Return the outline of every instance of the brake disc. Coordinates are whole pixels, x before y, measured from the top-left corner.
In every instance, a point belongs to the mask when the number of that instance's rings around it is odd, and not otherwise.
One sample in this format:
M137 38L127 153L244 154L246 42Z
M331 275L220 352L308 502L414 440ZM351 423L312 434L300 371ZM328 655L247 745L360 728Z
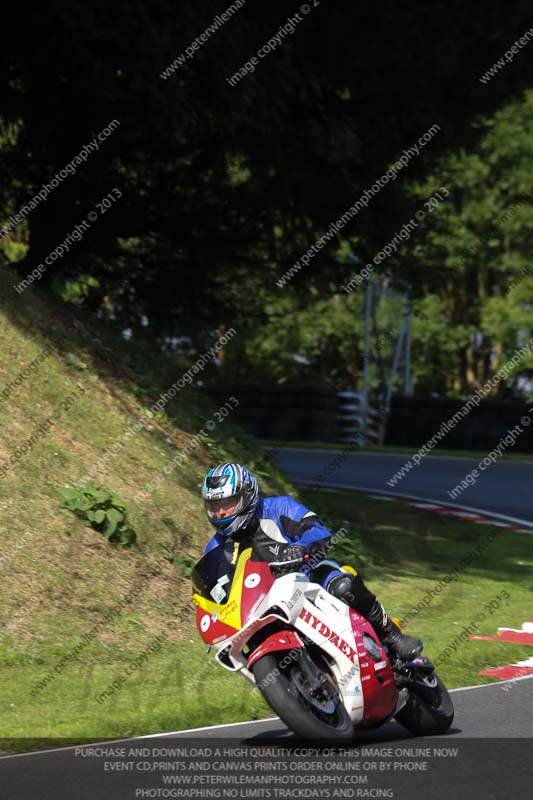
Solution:
M337 703L336 701L329 698L327 698L322 701L320 700L310 693L308 688L304 682L294 669L291 674L291 679L299 693L300 693L307 703L323 713L330 714L334 713Z

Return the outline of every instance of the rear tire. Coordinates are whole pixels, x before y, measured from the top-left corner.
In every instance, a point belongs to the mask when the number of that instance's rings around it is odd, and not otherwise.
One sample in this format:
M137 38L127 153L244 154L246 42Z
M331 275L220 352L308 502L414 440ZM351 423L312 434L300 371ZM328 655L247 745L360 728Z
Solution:
M428 686L418 681L409 686L409 696L406 704L396 716L397 721L410 732L416 735L430 735L441 734L448 730L452 723L454 716L454 707L448 691L436 673L432 672L427 676L436 686Z
M267 702L287 726L291 730L299 737L317 739L348 739L353 737L353 724L341 700L337 703L334 713L326 717L306 702L291 680L291 673L294 665L289 669L280 668L278 665L285 653L270 653L261 658L253 665L253 673L259 688ZM272 675L277 676L272 681Z

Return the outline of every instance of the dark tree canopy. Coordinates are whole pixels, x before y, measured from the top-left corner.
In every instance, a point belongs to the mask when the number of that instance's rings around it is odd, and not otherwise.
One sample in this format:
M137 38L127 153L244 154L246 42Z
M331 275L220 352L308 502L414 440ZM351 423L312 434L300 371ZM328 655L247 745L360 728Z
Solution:
M149 318L149 334L207 336L222 325L255 330L271 318L265 308L280 295L274 283L398 156L434 124L441 130L401 176L343 231L343 237L368 258L400 228L415 201L406 184L429 175L450 151L474 148L481 134L474 121L518 97L531 83L532 54L525 49L485 86L478 78L530 27L530 3L495 3L441 0L424 6L334 0L310 0L303 15L299 3L248 1L172 74L161 75L230 4L214 0L90 3L76 0L31 8L4 36L0 60L5 79L0 90L0 190L4 219L18 210L112 120L121 123L74 175L67 178L7 238L17 254L20 276L30 273L115 187L123 194L68 252L43 274L41 281L93 308L104 308L122 324L145 336L141 316ZM303 308L330 294L347 277L335 241L283 291ZM255 70L232 86L228 81L292 16L302 18ZM281 321L291 304L276 311Z

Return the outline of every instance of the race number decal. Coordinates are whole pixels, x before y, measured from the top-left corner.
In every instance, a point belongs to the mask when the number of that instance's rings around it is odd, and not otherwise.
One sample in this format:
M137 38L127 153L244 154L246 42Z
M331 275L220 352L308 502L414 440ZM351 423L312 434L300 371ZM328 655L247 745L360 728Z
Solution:
M254 587L258 586L261 580L261 576L257 573L252 573L248 575L244 581L244 586L249 589L256 588Z

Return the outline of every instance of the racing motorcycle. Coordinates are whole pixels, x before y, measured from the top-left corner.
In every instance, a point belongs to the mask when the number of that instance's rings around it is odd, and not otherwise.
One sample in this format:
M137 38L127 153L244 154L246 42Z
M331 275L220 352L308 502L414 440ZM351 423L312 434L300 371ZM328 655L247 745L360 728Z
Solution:
M198 629L209 650L214 649L216 661L225 669L240 674L259 689L272 709L298 737L322 739L348 739L357 729L377 727L394 718L415 735L441 734L451 726L454 712L451 698L428 658L420 656L406 663L384 647L367 620L300 572L280 574L266 562L253 560L251 547L240 551L237 545L232 553L222 546L212 548L196 565L192 573L193 593Z

